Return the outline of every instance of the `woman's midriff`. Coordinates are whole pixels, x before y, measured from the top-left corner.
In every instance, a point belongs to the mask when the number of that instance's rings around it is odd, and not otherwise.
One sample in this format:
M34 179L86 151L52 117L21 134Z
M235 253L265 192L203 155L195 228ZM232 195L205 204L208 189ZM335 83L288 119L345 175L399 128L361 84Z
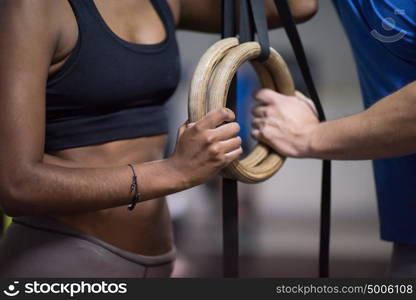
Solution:
M126 206L85 213L80 213L68 215L55 215L51 217L84 233L93 236L124 250L144 255L157 255L165 253L172 249L173 241L170 216L165 197L139 203L133 211L129 211ZM103 144L69 149L58 151L50 154L75 167L94 167L98 168L120 166L132 163L140 163L162 159L168 138L164 135L147 137L116 141Z

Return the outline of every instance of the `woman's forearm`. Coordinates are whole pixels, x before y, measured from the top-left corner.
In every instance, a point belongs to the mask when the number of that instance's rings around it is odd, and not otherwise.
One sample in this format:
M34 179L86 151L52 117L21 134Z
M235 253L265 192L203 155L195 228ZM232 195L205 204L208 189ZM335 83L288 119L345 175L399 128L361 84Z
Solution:
M15 141L16 147L11 143L4 145L0 157L0 203L4 210L10 215L59 214L92 211L130 204L134 195L130 189L133 173L129 166L98 168L81 168L76 165L69 165L58 158L51 157L42 153L42 159L28 158L37 156L36 150L28 153L25 148ZM179 130L174 153L167 159L133 165L137 178L139 192L143 201L160 197L180 191L202 183L216 174L227 165L239 157L242 152L240 138L236 136L239 131L239 125L235 121L235 115L230 109L222 108L211 111L196 123L182 125Z
M130 187L132 180L132 170L127 166L104 168L79 168L59 166L41 162L25 168L21 176L9 176L15 180L9 183L7 191L3 191L1 202L7 214L14 216L20 215L53 214L92 211L125 205L129 204L133 197ZM189 187L187 182L182 175L172 165L168 159L134 165L142 201L155 198L180 191Z
M303 156L327 159L350 160L377 159L381 158L401 156L416 153L416 83L412 83L393 94L381 100L365 111L355 115L337 120L321 123L312 130L309 139L308 153Z

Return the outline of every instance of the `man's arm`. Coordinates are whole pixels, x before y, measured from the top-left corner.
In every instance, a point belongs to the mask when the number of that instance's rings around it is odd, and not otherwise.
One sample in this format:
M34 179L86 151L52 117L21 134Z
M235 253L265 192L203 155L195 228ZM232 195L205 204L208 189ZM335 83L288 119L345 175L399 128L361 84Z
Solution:
M269 90L263 90L257 93L259 104L254 110L253 126L255 127L253 134L257 139L268 144L278 152L290 157L347 160L357 160L376 159L401 156L416 153L416 81L381 100L363 112L337 120L319 123L311 106L311 101L302 95L298 93L296 97L289 97L281 95Z
M221 31L221 0L179 0L180 16L179 28L181 29L216 33ZM316 12L318 8L318 0L289 0L288 2L294 17L297 22L304 22L310 19ZM281 26L280 20L273 0L265 0L266 5L269 28L276 28Z

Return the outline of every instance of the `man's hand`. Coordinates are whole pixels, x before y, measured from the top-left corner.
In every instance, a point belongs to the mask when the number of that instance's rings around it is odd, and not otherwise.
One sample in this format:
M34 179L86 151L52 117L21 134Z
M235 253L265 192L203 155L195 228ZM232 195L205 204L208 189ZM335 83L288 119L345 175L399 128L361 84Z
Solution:
M253 110L253 129L252 134L254 138L270 146L277 152L285 156L300 158L310 156L310 136L312 132L319 124L315 107L312 101L299 92L296 92L295 96L287 96L268 89L262 89L254 94L257 104Z

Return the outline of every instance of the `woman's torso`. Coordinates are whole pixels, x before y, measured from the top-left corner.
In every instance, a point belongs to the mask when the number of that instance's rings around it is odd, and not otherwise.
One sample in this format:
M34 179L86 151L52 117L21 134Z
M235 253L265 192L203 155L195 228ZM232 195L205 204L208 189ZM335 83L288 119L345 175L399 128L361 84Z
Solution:
M146 255L154 255L161 254L170 250L172 246L171 226L169 213L165 199L155 199L137 205L134 211L128 211L126 207L121 207L92 212L67 215L53 215L54 218L81 231L110 243L122 249ZM99 26L107 26L109 31L103 30L98 33L110 36L114 33L113 39L114 43L123 42L134 44L147 44L143 48L150 44L154 45L163 44L169 33L165 21L155 9L154 2L165 0L152 1L120 0L97 0L93 3L104 23ZM166 134L151 134L145 137L128 137L111 141L97 142L92 145L77 146L64 149L48 149L47 153L61 160L59 164L78 167L94 167L99 168L151 161L163 158L166 142ZM55 54L54 60L50 67L49 74L52 79L59 77L63 68L67 68L68 60L72 60L75 50L82 54L83 48L77 50L80 34L86 29L79 27L79 16L75 17L73 10L67 1L62 1L62 20L66 25ZM94 99L87 109L94 110L95 104L100 112L100 99ZM153 59L151 52L146 54L138 53L138 59L142 59L143 55L147 55L149 60ZM150 94L145 106L152 106ZM114 57L115 62L124 57ZM158 78L146 78L142 80L154 80ZM84 129L86 124L81 124L80 130ZM111 107L114 103L107 104L110 97L105 105ZM129 109L127 106L115 109ZM107 51L98 47L97 51ZM55 163L54 159L50 159L50 163ZM136 79L140 86L140 78ZM158 55L163 55L162 49ZM82 109L83 102L79 101ZM173 71L166 68L166 72ZM141 74L147 70L140 70ZM169 89L173 83L169 82ZM93 1L91 0L77 0L81 1Z

